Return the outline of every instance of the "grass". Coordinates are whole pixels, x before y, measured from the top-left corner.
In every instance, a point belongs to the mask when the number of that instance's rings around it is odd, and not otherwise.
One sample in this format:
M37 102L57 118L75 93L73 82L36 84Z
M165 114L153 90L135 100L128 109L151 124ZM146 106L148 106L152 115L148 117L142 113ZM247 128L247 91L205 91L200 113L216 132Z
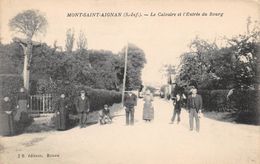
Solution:
M220 121L229 122L244 124L256 125L260 125L260 117L258 114L257 116L255 112L242 111L238 112L220 112L213 111L209 112L205 112L203 113L205 117L216 120Z

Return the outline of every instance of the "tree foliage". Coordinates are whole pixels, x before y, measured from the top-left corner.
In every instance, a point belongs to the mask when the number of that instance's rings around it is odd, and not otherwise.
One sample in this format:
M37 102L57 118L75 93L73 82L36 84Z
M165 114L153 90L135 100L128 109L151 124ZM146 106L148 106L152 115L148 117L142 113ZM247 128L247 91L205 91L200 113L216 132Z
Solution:
M77 49L81 50L86 49L87 49L87 39L84 32L81 30L79 33L78 39L77 42Z
M74 30L70 28L69 28L66 33L65 48L66 51L70 53L71 52L72 52L74 45L75 37Z
M225 38L224 40L228 44L224 47L219 47L214 43L210 43L207 41L199 38L195 38L190 45L190 51L182 54L181 59L181 63L179 67L179 71L177 75L176 80L179 84L184 85L196 85L201 88L208 89L227 89L236 87L237 88L245 88L254 87L257 82L256 76L257 70L257 54L259 54L260 32L259 28L253 28L251 31L245 34L236 36L230 39Z
M173 82L174 79L172 79L172 76L176 74L176 70L175 65L167 64L163 65L163 66L161 70L163 71L164 76L166 76L168 80L167 81L168 84L174 83Z
M127 68L126 87L126 89L130 90L134 89L138 89L142 83L141 74L142 74L142 70L144 67L145 62L146 64L146 60L144 51L135 45L134 44L130 44L128 45L128 49ZM121 50L120 55L123 61L124 61L125 57L125 48L127 47L124 47L122 51Z
M46 31L47 24L48 24L46 19L44 15L37 10L27 10L23 12L18 14L13 18L9 21L9 25L11 30L15 31L25 36L26 38L31 40L33 37L34 36L41 33L45 33Z
M31 63L31 94L54 92L53 88L67 88L71 86L87 86L92 88L112 90L121 90L122 88L124 68L124 57L122 53L115 54L110 51L100 50L88 50L84 49L80 50L76 50L69 53L66 51L57 51L57 47L51 47L44 43L38 47L34 47L32 52L34 57ZM129 86L130 80L134 81L131 87L138 88L142 82L141 81L141 70L144 65L144 55L142 50L130 47L129 50L129 59L127 77L128 81L127 85ZM13 70L10 72L21 73L23 65L22 63L24 56L23 58L21 47L16 43L5 45L1 45L1 49L6 52L1 56L1 60L6 61L10 61L7 67L1 64L1 67L6 70Z

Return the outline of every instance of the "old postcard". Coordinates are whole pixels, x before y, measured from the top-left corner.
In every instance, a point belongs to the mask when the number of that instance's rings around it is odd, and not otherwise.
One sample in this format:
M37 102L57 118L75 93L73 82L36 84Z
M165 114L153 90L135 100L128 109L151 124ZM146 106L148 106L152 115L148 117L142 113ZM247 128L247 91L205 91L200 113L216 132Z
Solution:
M259 105L260 25L260 0L194 0L134 0L130 1L116 0L48 0L41 1L29 0L0 0L0 164L136 164L190 164L260 164L260 124Z

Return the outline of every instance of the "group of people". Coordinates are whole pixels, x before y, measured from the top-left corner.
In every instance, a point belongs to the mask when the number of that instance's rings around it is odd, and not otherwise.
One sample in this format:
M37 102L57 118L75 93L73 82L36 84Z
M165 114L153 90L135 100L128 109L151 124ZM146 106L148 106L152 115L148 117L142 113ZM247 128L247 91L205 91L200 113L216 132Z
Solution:
M172 95L173 104L174 108L172 117L171 118L171 124L173 124L175 120L175 119L177 115L177 124L181 121L180 117L182 105L185 99L186 100L187 98L187 109L189 113L189 120L190 128L191 132L193 129L194 119L195 117L196 126L196 130L198 133L200 129L200 125L199 114L202 109L202 98L201 96L197 94L197 90L194 86L191 90L191 94L186 98L185 94L178 93L174 95ZM137 96L132 92L127 92L127 93L124 98L124 103L126 115L126 125L133 125L134 123L134 115L135 107L137 104ZM143 100L144 100L143 111L143 120L147 122L149 122L154 119L154 108L152 103L153 99L153 96L150 90L146 90Z
M55 113L56 113L55 117L56 117L55 121L56 129L60 130L64 130L67 129L68 115L69 106L67 105L68 101L67 101L64 93L63 92L60 96L59 100L57 102L55 109ZM80 92L80 96L76 97L74 102L78 115L80 129L86 127L87 119L87 115L90 111L90 101L84 90L81 90Z
M190 130L193 130L194 118L196 123L196 130L199 131L200 127L199 113L201 112L202 106L202 100L201 96L197 94L197 89L192 87L191 94L186 98L185 94L178 93L172 96L173 103L174 107L173 114L171 120L173 124L177 115L177 123L179 123L181 119L180 120L181 109L183 101L187 99L187 108L189 112L189 118ZM17 95L17 110L15 111L12 110L10 99L9 97L4 97L2 105L3 109L0 113L4 113L9 117L7 117L9 128L13 129L14 125L13 121L19 121L25 112L26 114L29 107L28 100L28 94L23 87ZM55 111L55 125L58 130L64 130L67 128L68 116L68 112L69 108L67 102L65 94L61 94L59 99L56 104ZM79 96L75 98L74 104L76 108L78 116L79 122L79 127L82 128L86 127L87 121L87 116L90 111L90 101L84 90L81 90ZM126 120L126 125L134 125L134 119L135 107L137 104L137 96L133 92L129 91L125 93L124 100L123 104L125 108ZM143 106L143 120L146 122L151 122L154 118L153 94L147 89L143 98L144 103ZM99 121L100 125L112 123L112 118L109 107L106 103L103 109L99 113Z
M202 107L202 98L201 96L197 94L197 90L194 86L190 91L191 93L192 94L188 96L188 100L185 95L186 94L183 94L177 93L175 97L173 99L174 108L173 115L171 119L171 123L174 123L174 121L177 114L177 123L181 122L180 121L181 108L183 101L183 100L187 99L187 109L189 113L189 119L190 129L192 132L194 125L193 127L194 122L194 118L195 118L196 126L196 130L198 133L200 129L200 125L199 114L201 113Z
M127 92L124 98L124 105L126 113L126 125L133 125L134 123L134 117L135 107L137 104L137 97L134 93L130 91L131 92ZM154 119L154 107L152 103L153 99L153 96L150 90L146 90L145 94L143 98L144 102L143 111L143 120L146 120L144 121L149 122Z
M183 102L187 99L187 109L189 113L189 119L190 129L192 132L194 125L194 118L196 125L196 131L200 131L200 125L199 114L202 109L202 97L197 94L197 89L194 87L190 90L191 94L187 97L182 93L177 93L172 96L173 104L174 108L170 123L173 124L177 115L177 123L181 122L180 116ZM86 126L87 116L90 110L90 104L89 97L85 96L85 92L86 91L82 90L79 97L76 98L75 103L76 108L78 113L79 121L79 125L81 128ZM134 118L135 111L135 107L137 106L137 97L134 92L130 91L125 93L123 104L125 108L126 125L134 125L135 116ZM147 89L143 98L144 103L143 106L143 120L146 122L151 122L154 118L153 93L148 89ZM112 123L112 118L109 107L106 103L103 109L99 113L99 121L100 125ZM66 109L66 104L65 106L63 100L58 103L59 106L56 108L59 114L60 122L60 128L63 129L63 124L65 124L65 113L67 113L60 109Z
M88 114L90 111L90 100L88 96L86 96L86 92L83 90L80 91L80 96L76 97L74 103L75 107L76 107L79 123L79 127L82 128L86 127L87 123L87 118ZM56 128L59 130L64 130L68 127L66 127L68 120L68 105L65 96L65 94L61 94L60 98L57 102L55 109L56 117L55 121L56 125ZM104 107L99 114L99 120L100 124L107 124L112 122L112 118L110 114L110 110L107 104L105 104Z
M16 127L14 126L20 126L17 128L21 128L23 126L19 124L23 124L29 121L30 119L28 113L29 103L28 99L29 97L28 92L24 89L26 88L20 88L20 91L17 93L15 101L16 106L15 109L12 105L11 98L7 96L4 97L1 103L1 112L0 110L1 118L1 130L2 130L4 134L11 135L13 135L15 132Z

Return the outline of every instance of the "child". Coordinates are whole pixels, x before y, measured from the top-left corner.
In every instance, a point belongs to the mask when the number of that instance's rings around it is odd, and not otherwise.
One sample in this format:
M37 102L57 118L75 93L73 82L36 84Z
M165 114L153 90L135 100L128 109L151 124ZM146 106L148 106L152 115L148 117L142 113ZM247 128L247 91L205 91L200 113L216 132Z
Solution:
M177 94L175 100L173 100L174 108L173 115L171 119L171 123L174 123L174 121L177 114L177 123L181 122L180 121L180 116L182 103L183 99L186 99L186 97L183 93L182 96L182 98L180 94Z
M108 124L112 122L112 118L110 114L110 109L109 109L107 104L105 104L104 106L104 110L103 108L102 111L101 110L99 121L101 125L106 124Z

